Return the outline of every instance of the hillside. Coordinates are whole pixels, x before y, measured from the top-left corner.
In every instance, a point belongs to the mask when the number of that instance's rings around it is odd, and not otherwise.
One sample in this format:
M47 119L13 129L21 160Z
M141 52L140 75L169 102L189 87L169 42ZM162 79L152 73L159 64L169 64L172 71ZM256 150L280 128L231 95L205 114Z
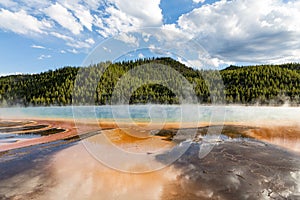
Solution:
M217 74L220 73L225 87L225 96L222 95L222 91L214 90L215 102L225 102L231 104L240 103L245 104L280 105L287 101L294 105L300 104L300 64L268 65L240 67L232 66L220 71L201 71L190 68L170 58L154 58L150 59L142 59L134 61L129 61L117 63L101 63L85 68L80 69L89 73L85 87L88 83L96 79L98 74L103 71L103 66L109 66L99 81L96 91L85 88L77 88L76 97L81 102L88 102L83 99L88 96L93 96L92 102L97 105L110 104L112 94L116 85L122 76L131 69L141 65L149 65L156 63L171 67L184 76L194 86L194 90L197 96L196 102L207 104L211 103L211 99L208 87L203 77L207 80L211 80L220 85L217 79ZM74 81L80 68L76 67L66 67L53 71L49 71L38 74L30 75L16 75L0 77L0 106L16 106L14 105L26 106L71 105L74 85ZM133 104L146 103L166 103L173 104L179 101L174 92L163 86L156 84L149 84L138 88L132 95L123 97ZM164 80L172 79L172 76L166 73L157 73L154 77ZM143 84L142 78L137 78L134 80L127 80L126 84L134 81L139 84ZM180 83L175 81L174 83L180 89Z

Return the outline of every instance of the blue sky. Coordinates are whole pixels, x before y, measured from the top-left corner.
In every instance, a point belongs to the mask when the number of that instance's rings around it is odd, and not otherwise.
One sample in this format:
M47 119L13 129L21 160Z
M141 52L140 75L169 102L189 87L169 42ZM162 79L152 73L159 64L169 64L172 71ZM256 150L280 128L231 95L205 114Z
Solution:
M0 0L0 75L20 73L34 73L67 66L80 66L92 50L100 44L102 55L98 59L110 59L110 55L115 55L118 48L123 43L129 46L123 50L128 50L130 56L118 56L125 59L155 55L171 55L176 58L195 68L202 68L205 62L218 68L233 64L248 64L300 62L300 6L300 0L235 0L229 1L223 0L219 1L207 0L129 0L60 0L56 1L40 0ZM202 49L185 49L184 53L178 50L182 47L182 41L188 42L193 41L200 45ZM116 38L110 45L116 46L105 46L105 41L110 38ZM159 53L158 49L165 49L170 48L170 52ZM181 53L186 58L184 62L180 57L175 56ZM148 47L148 50L134 50ZM152 29L141 30L147 27L152 27ZM159 31L154 31L155 27Z

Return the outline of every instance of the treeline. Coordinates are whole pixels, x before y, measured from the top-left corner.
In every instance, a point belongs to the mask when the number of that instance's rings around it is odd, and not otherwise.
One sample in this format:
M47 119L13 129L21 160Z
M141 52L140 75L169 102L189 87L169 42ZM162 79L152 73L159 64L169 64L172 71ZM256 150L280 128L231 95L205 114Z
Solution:
M4 77L0 77L0 106L38 106L82 104L93 104L100 105L120 103L140 104L151 103L176 104L181 102L185 99L189 99L188 102L208 104L215 103L240 104L283 105L286 102L293 105L300 105L300 64L269 65L251 66L243 67L231 66L221 71L211 70L195 70L186 66L181 63L170 58L152 58L150 59L141 59L133 61L126 61L115 63L105 62L83 68L73 67L67 67L53 71L51 70L43 73L31 75L13 75Z

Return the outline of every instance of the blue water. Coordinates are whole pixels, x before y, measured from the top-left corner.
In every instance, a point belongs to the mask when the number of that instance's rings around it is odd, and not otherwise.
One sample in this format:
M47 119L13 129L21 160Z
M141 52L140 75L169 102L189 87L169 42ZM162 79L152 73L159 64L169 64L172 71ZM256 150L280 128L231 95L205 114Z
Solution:
M28 120L32 118L40 118L73 119L100 120L120 120L168 122L208 122L212 123L227 122L256 122L261 123L265 121L271 121L279 124L283 122L292 122L300 125L300 108L296 107L280 107L230 106L204 106L190 105L186 106L154 105L140 105L138 106L101 106L63 107L39 107L17 108L0 108L0 119L13 119L20 118ZM3 133L2 134L0 129L0 146L10 143L40 137L40 135L15 134Z
M41 137L41 135L29 134L12 134L3 132L2 133L0 129L0 148L3 145L10 144L8 143L13 143L24 140L32 139Z
M29 118L31 117L36 118L63 118L70 119L74 118L95 119L127 119L129 118L136 121L183 121L208 121L215 122L230 121L234 122L245 121L255 121L270 120L279 121L283 120L288 121L300 121L300 107L270 107L248 106L203 106L191 105L187 106L165 105L134 105L132 106L90 106L74 107L70 106L64 107L38 107L16 108L0 108L0 118L12 118L16 117Z

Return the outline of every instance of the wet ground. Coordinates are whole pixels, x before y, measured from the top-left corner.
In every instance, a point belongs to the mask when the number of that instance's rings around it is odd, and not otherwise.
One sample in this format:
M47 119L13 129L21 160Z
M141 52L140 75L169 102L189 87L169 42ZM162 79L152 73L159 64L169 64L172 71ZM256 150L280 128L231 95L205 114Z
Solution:
M158 135L162 144L170 143L168 151L154 155L155 162L166 165L163 169L149 173L135 174L121 172L110 168L95 159L89 154L76 136L58 140L52 142L0 152L0 199L168 199L274 199L300 199L300 156L297 152L255 139L255 134L264 133L266 129L254 126L236 125L214 126L206 126L196 129L186 128L181 130L179 135L177 129L173 128L158 131L154 130L150 133ZM147 140L152 141L146 138L135 140L116 129L116 131L95 132L84 136L88 140L93 140L103 133L109 138L113 139L114 144L128 149L128 144L137 145L148 145ZM178 145L190 145L186 152L178 159L169 165L168 160ZM12 121L6 124L1 121L0 128L15 128ZM195 132L193 139L186 141L183 136L187 136ZM29 126L27 122L18 122L17 126ZM222 130L221 135L213 131ZM105 154L110 155L109 150Z
M77 143L74 141L67 141L62 140L58 141L29 147L23 148L2 152L0 152L0 199L30 199L32 196L39 200L39 195L44 191L45 187L49 187L52 183L51 173L49 160L53 154L71 146Z
M232 141L228 141L215 145L212 151L208 155L203 158L199 159L198 154L202 144L196 143L192 144L188 151L178 160L173 165L175 168L180 170L180 174L175 181L166 186L161 199L256 199L300 199L300 157L277 148L271 145L256 141L251 140L243 141Z

